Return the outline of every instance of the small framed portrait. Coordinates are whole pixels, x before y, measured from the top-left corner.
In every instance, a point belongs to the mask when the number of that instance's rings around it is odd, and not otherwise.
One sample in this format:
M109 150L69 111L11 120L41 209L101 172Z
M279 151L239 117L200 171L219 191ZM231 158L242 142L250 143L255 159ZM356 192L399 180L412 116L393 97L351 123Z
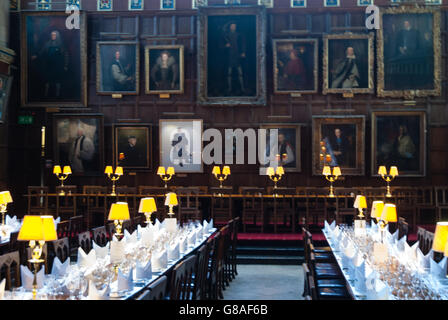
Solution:
M260 166L260 174L265 174L267 167L274 166L283 166L285 172L301 172L301 124L287 124L283 123L281 124L264 124L259 127L262 129L266 129L266 151L264 154L264 162L268 164ZM271 152L272 145L270 139L270 134L272 129L277 129L278 139L278 154L273 154L276 152Z
M66 0L66 6L69 7L78 7L76 8L81 9L81 0Z
M97 11L112 11L113 9L113 0L97 0Z
M128 10L132 11L133 10L143 10L144 8L144 0L128 0Z
M441 72L442 68L441 59L441 41L440 28L441 22L440 9L432 8L413 8L406 6L401 6L396 8L390 8L380 11L380 22L382 27L378 31L377 37L378 81L377 89L379 97L391 97L412 99L413 97L436 96L441 96Z
M399 171L400 176L425 176L426 172L426 111L376 111L372 113L372 135L371 170L372 176L376 176L378 171L378 167L383 165L389 168L391 166L397 166Z
M186 120L178 119L159 119L159 144L160 152L159 165L165 167L174 166L175 172L184 173L203 173L202 154L202 141L203 119L196 120L190 119Z
M346 34L324 35L323 41L324 45L323 62L323 94L334 93L374 93L373 67L374 69L373 33L368 34Z
M127 124L121 123L113 125L114 143L114 162L116 166L118 165L131 170L150 170L152 160L151 157L152 135L151 124L139 124L133 123Z
M127 95L137 95L139 92L139 60L140 52L138 42L107 42L97 42L97 77L96 79L97 93L104 95L118 94Z
M281 94L306 93L316 93L318 89L318 39L296 39L292 40L286 39L278 40L273 40L274 82L274 93Z
M312 120L313 135L312 139L313 143L312 148L313 155L312 159L313 171L313 175L322 175L322 170L324 165L336 166L340 167L343 175L365 175L365 116L314 116Z
M146 94L161 94L165 93L172 94L182 94L184 91L184 45L164 45L159 46L145 46L145 79L146 85L145 90Z
M358 0L358 6L367 6L372 5L374 4L374 0Z
M324 7L339 7L340 5L340 0L323 0L324 2Z
M104 158L103 115L99 114L58 114L54 116L53 131L54 129L54 160L56 164L65 165L70 165L72 170L73 174L86 175L97 175L103 172L104 168Z
M230 105L249 106L266 104L265 45L265 33L266 27L265 8L261 6L238 6L217 8L211 7L199 7L198 30L198 103L204 105Z
M192 9L198 9L198 7L203 6L207 6L208 4L208 0L192 0Z
M163 10L173 10L177 7L176 6L175 0L160 0L160 9Z
M23 107L56 107L60 108L69 107L85 107L87 103L87 67L86 44L87 25L85 13L80 13L80 29L67 29L66 24L67 16L66 12L22 12L21 47L21 99Z
M0 75L0 124L5 123L6 121L7 110L10 93L12 85L12 77L10 76Z
M258 5L263 6L265 6L267 8L273 8L274 6L274 0L256 0L258 1Z
M52 6L51 1L43 0L36 0L37 10L43 10L41 11L48 10L52 10Z
M294 8L306 8L307 6L307 0L291 0L291 7Z

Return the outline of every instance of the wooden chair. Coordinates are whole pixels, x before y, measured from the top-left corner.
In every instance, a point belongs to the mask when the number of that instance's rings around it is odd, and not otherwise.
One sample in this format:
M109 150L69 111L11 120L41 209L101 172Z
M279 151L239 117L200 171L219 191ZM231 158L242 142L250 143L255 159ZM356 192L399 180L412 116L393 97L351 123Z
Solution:
M56 186L56 193L59 194L62 190L66 193L62 196L60 195L56 197L56 217L61 217L61 220L66 220L72 217L76 216L77 210L77 197L73 194L77 194L77 186L73 185L69 185L65 186Z
M140 215L136 216L132 219L133 229L133 230L137 230L138 229L138 225L143 226L144 224L143 217L140 213Z
M414 231L416 228L416 218L417 214L416 195L416 190L413 188L409 188L399 187L394 190L392 203L395 203L397 207L397 213L398 217L403 217L408 222L410 231Z
M444 216L444 211L448 209L448 187L438 186L434 187L435 199L435 203L437 210L437 221L441 221L446 218Z
M330 204L330 200L326 200L330 198L328 198L328 188L308 188L306 197L307 201L306 213L305 218L305 223L307 228L311 225L319 226L324 224L324 220L328 220L328 214L327 210Z
M114 233L115 231L115 226L113 222L111 222L106 225L106 230L108 237L109 241L111 241Z
M417 227L417 240L419 243L419 247L423 254L425 252L424 250L425 238L426 234L425 236L426 231L425 229L421 227Z
M100 226L105 224L107 217L107 206L105 194L107 194L107 187L103 186L83 186L83 194L86 194L86 221L87 229L89 229L93 226Z
M0 256L0 279L6 279L5 290L11 290L12 288L16 288L20 287L21 283L20 261L19 252L15 251Z
M96 244L102 247L103 247L107 244L108 240L108 236L107 234L106 227L104 226L100 226L102 227L99 227L92 229L93 241L95 241Z
M218 278L218 274L217 270L218 268L218 251L219 243L221 236L220 232L218 231L213 238L208 239L209 244L211 248L210 258L210 262L208 266L207 281L206 285L207 295L207 299L212 300L218 300L219 297L218 290L219 289L217 284Z
M209 261L209 257L211 249L208 241L207 243L201 246L198 250L196 264L196 272L194 276L193 296L192 300L204 300L206 297L206 290L205 286L206 282L208 266Z
M437 217L437 208L435 202L435 196L434 187L416 187L416 225L423 224L435 224Z
M399 229L398 239L400 239L404 236L407 236L409 231L409 226L408 224L403 217L399 217L398 224L398 231Z
M84 217L82 216L76 216L69 219L69 241L70 255L73 256L77 256L78 240L78 235L83 232L85 231L85 229L83 225L84 221Z
M64 221L61 221L57 226L57 234L58 238L69 237L70 233L70 221L68 220Z
M32 186L28 186L27 190L28 190L27 198L28 200L28 209L27 214L29 215L33 214L42 215L49 214L48 193L49 190L48 187Z
M264 188L250 187L239 187L239 193L243 196L242 200L243 204L242 213L242 218L243 232L247 232L248 229L253 229L257 230L262 233L264 232L265 223L264 214L264 201L262 195L264 191Z
M216 257L216 284L218 296L219 298L224 299L222 290L225 290L225 268L226 246L230 235L229 228L229 224L220 229L220 236L218 240L217 252Z
M53 246L52 253L52 257L58 257L61 262L65 262L66 258L70 258L70 254L69 239L66 237L53 241L52 242L52 248Z
M193 276L196 272L195 269L196 255L193 255L177 264L174 268L172 274L172 282L171 287L170 300L192 300L193 295L192 288L193 280Z
M135 300L164 300L166 292L167 284L167 277L164 275L149 285L148 288Z
M296 224L303 226L306 226L306 222L307 202L307 187L296 187L295 207L296 209Z
M225 225L228 221L232 219L233 212L232 209L232 200L231 196L233 188L232 187L224 188L215 188L210 188L212 194L211 217L215 225L220 226Z
M268 188L268 193L278 195L273 198L273 211L272 220L268 223L272 223L274 228L274 233L277 233L279 229L291 232L295 232L296 228L295 205L295 200L293 196L297 193L295 188L279 188L275 189L271 187Z
M231 252L230 256L231 270L232 278L235 278L236 275L238 275L237 268L237 253L238 233L240 221L240 217L236 217L234 220L231 242L231 249L230 247Z
M361 194L360 190L353 188L335 188L336 202L336 213L335 211L336 219L336 223L339 224L348 222L352 223L355 218L358 214L358 210L353 207L356 196Z
M92 248L92 244L90 231L84 231L86 232L79 233L78 236L78 247L81 247L86 254L88 254Z
M199 197L200 189L196 187L179 187L175 190L178 197L179 222L184 223L190 220L202 220L202 213L200 208Z
M425 252L422 253L427 254L432 248L433 243L434 239L434 233L427 230L426 229L425 236L425 241L424 239L425 246Z

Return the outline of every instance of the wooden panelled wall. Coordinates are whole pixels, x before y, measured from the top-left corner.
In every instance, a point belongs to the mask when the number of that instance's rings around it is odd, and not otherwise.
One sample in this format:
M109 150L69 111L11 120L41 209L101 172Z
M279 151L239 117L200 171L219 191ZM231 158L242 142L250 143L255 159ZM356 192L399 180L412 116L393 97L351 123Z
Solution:
M341 0L341 8L323 8L321 0L308 0L308 9L289 9L289 0L274 0L275 8L267 10L267 103L266 107L209 107L196 104L197 67L197 32L196 28L197 10L191 10L191 0L177 0L177 11L158 11L159 1L145 1L145 12L127 12L127 0L114 1L114 12L104 13L96 11L96 1L85 1L81 2L88 15L88 105L84 112L104 113L105 133L105 164L112 164L112 124L121 119L141 119L141 123L153 123L152 172L140 172L128 174L120 180L118 184L131 186L146 185L161 185L160 179L154 174L158 164L158 121L162 118L204 118L204 128L216 127L235 128L258 128L261 123L302 123L301 142L302 173L288 173L279 186L327 186L326 180L311 175L311 138L312 134L311 119L313 115L366 115L366 176L347 176L344 181L336 182L335 186L384 186L379 178L371 177L370 164L371 112L375 110L397 110L413 108L424 109L428 111L428 123L427 176L423 178L397 178L393 185L445 185L448 177L448 151L446 141L448 134L447 89L446 83L447 10L443 7L441 28L443 45L442 67L443 93L441 97L418 99L415 107L404 107L398 100L378 98L374 95L356 95L350 100L334 94L322 95L322 70L319 71L319 93L295 98L285 95L274 95L272 76L272 39L299 37L288 35L287 30L308 30L306 37L322 39L323 33L341 32L341 27L363 27L365 22L364 8L356 7L356 0ZM140 95L114 99L96 94L96 42L102 40L119 40L119 38L101 36L102 32L131 34L121 39L139 41L141 45L141 75L144 71L143 49L146 44L183 44L185 48L185 94L173 96L169 99L159 99L158 95L144 95L144 80L141 76ZM19 62L16 61L15 79L10 106L8 129L9 176L6 182L17 198L26 192L27 185L40 185L40 131L42 124L47 126L47 159L52 160L52 114L38 109L25 109L20 107L19 96ZM249 185L265 186L271 185L266 176L258 176L258 166L236 166L232 167L232 174L225 184L234 186ZM174 177L174 185L218 185L211 175L211 166L204 166L204 174L191 174ZM19 17L18 13L11 13L10 47L20 54ZM93 184L109 184L104 175L100 174L95 177L70 177L66 184L86 185ZM53 189L58 182L51 172L51 164L44 171L44 184ZM32 113L35 117L34 125L17 125L17 116ZM320 40L319 65L322 60L322 41ZM22 9L29 8L28 1L23 1ZM376 4L381 5L389 2L376 0ZM21 201L19 207L25 209L25 201ZM255 1L242 1L246 4L255 4ZM184 113L173 117L174 112Z

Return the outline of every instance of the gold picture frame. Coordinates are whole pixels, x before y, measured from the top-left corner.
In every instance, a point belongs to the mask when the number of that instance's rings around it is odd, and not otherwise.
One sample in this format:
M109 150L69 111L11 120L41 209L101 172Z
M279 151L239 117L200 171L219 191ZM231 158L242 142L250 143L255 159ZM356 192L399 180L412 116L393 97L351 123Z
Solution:
M379 97L387 97L411 99L415 97L437 96L441 96L441 41L440 26L441 20L440 11L432 8L428 8L400 6L400 7L381 10L380 15L380 28L377 34L377 72L378 76L377 93ZM432 15L433 56L433 89L422 89L418 88L414 89L410 89L396 90L398 89L388 90L386 86L385 60L384 55L385 51L384 44L385 35L391 34L384 29L384 19L385 15L428 14L428 13ZM398 21L397 20L394 15L394 21Z
M339 93L343 94L347 93L356 94L367 94L374 93L374 51L373 47L374 35L373 33L363 34L355 34L348 33L344 34L323 35L323 94L334 93ZM367 50L367 57L362 57L359 59L360 54L355 51L355 55L363 69L367 71L367 79L360 79L359 83L365 83L364 87L360 88L331 88L330 79L330 67L332 67L332 62L329 61L330 49L330 41L343 41L355 43L355 41L359 41L364 39L368 43L363 45L365 50ZM345 50L344 52L344 58L345 56Z

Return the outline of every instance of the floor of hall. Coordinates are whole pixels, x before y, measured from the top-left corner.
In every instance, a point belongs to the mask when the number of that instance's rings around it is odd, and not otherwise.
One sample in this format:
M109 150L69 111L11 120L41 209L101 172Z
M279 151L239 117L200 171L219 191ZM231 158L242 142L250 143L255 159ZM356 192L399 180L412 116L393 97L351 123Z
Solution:
M302 294L303 290L304 278L302 266L294 265L260 265L242 264L237 266L238 275L223 292L224 300L303 300Z

